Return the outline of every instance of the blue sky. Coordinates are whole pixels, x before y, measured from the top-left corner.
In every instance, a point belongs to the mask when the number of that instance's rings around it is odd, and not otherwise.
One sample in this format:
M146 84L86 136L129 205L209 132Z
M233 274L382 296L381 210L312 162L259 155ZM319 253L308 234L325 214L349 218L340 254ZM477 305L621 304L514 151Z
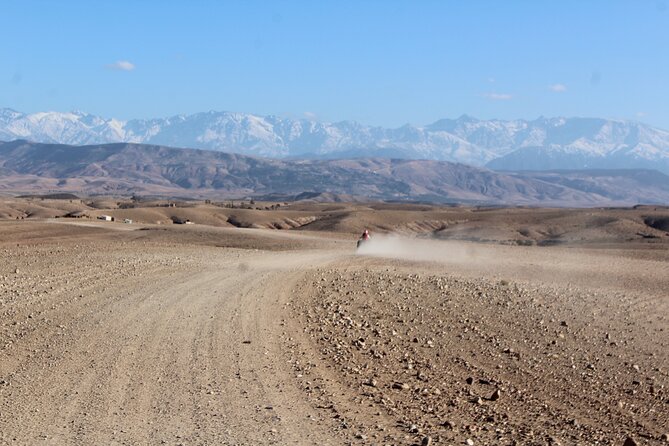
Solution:
M512 1L196 1L55 1L5 0L0 3L0 61L0 106L26 112L79 110L119 119L159 117L213 110L227 110L335 121L349 119L375 125L427 124L441 118L467 114L481 118L532 119L541 116L590 116L635 119L669 130L669 4L666 0Z

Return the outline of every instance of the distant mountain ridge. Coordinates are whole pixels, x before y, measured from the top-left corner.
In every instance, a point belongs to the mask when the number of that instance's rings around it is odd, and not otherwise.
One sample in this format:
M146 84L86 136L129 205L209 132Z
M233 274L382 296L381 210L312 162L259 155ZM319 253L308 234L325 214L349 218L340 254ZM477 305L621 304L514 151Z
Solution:
M482 168L441 161L376 158L289 160L268 159L214 151L175 148L153 145L120 143L100 145L80 146L35 143L19 140L0 144L0 193L41 193L66 192L87 195L98 194L149 195L206 197L315 196L326 194L376 200L421 201L444 203L512 204L554 206L589 206L669 203L669 176L656 171L645 170L538 172L497 172Z
M78 112L65 113L51 112L26 114L6 108L0 110L0 141L23 139L37 142L79 145L125 142L196 148L275 158L332 158L379 157L410 159L425 159L456 162L505 170L524 170L649 168L669 173L669 132L637 122L594 118L539 118L535 120L481 120L467 116L454 119L443 119L425 126L406 125L395 129L367 126L351 121L332 123L230 112L209 112L155 119L121 121Z

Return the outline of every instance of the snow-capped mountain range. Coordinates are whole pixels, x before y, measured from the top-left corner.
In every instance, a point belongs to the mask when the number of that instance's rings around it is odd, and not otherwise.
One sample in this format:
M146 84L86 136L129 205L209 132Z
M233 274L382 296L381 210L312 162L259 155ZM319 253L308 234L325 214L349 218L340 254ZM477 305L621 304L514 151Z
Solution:
M450 161L502 170L588 169L607 168L650 168L669 173L669 132L637 122L594 118L539 118L535 120L481 120L467 116L454 119L443 119L424 126L407 125L392 129L362 125L352 120L332 123L230 112L209 112L155 119L121 121L79 112L45 112L26 114L6 108L0 110L0 141L23 139L37 142L79 145L118 142L128 142L205 149L275 158L326 158L385 157Z

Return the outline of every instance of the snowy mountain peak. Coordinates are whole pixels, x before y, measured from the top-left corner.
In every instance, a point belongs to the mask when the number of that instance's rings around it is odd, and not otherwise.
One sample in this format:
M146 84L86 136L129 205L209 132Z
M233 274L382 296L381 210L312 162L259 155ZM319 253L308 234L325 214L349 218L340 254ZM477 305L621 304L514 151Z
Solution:
M25 139L40 142L80 145L119 142L145 143L215 150L270 157L321 157L326 158L375 156L452 161L501 169L529 169L533 170L594 167L611 168L641 167L669 171L669 132L636 122L595 118L540 117L534 120L481 120L465 114L455 119L442 119L421 127L408 124L395 129L367 126L354 121L327 123L304 118L294 119L226 111L211 111L165 118L124 121L96 116L82 111L25 113L3 107L0 111L0 140Z

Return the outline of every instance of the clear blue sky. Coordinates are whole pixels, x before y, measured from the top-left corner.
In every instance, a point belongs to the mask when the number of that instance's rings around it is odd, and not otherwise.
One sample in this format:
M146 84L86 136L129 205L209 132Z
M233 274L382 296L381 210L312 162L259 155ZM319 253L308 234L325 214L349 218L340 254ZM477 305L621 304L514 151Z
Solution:
M0 61L0 106L26 112L80 110L118 119L161 117L212 110L225 110L298 117L311 116L328 121L351 119L374 125L428 124L438 119L466 114L482 118L535 118L539 116L590 116L634 119L669 129L669 2L665 0L455 1L202 1L91 1L5 1L0 2Z

